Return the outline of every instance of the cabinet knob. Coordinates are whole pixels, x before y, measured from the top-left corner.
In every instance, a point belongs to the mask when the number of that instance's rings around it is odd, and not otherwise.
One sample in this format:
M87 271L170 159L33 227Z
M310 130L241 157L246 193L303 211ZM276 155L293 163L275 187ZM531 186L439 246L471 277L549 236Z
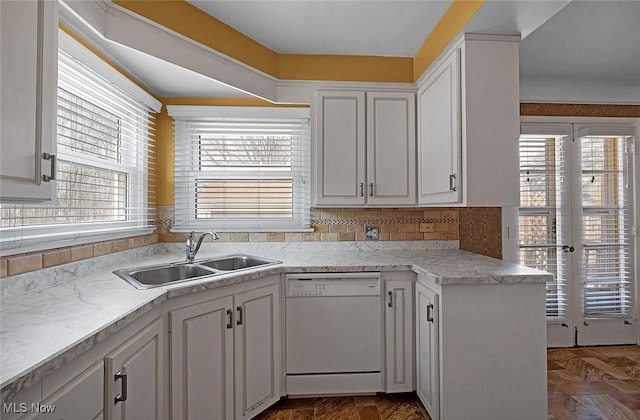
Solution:
M456 178L456 174L451 174L449 177L449 183L450 191L454 191L455 192L457 187Z
M374 196L374 185L373 183L369 183L369 196L372 197Z
M364 196L364 184L365 183L361 182L359 184L359 196L362 197Z

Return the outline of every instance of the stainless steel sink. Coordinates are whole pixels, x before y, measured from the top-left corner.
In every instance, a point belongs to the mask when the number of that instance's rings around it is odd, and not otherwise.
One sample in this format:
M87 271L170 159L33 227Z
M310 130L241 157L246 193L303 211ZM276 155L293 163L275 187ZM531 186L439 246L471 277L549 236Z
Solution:
M232 271L245 269L268 265L278 264L282 262L264 258L241 254L234 255L199 261L196 263L201 265L223 271Z
M242 254L235 255L225 256L207 259L193 263L175 263L162 265L115 270L113 273L125 280L138 289L145 289L179 283L211 276L219 275L240 270L243 270L277 264L282 262L274 260Z
M216 274L215 270L195 264L169 264L167 265L129 269L116 270L114 273L136 287L142 289L150 288L185 281Z

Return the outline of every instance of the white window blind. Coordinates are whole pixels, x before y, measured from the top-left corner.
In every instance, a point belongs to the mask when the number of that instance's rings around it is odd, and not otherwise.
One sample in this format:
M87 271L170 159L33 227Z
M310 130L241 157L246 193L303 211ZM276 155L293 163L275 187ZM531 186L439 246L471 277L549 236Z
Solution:
M135 234L137 232L150 231L155 218L152 209L155 205L154 176L149 170L155 163L154 109L147 105L83 63L75 54L79 46L73 45L74 56L60 48L58 60L57 164L56 185L57 201L55 205L1 205L1 249L28 248L34 244L46 247L59 246L89 238L96 239ZM65 37L61 37L62 44L70 41Z
M562 211L562 206L567 198L567 136L533 135L523 134L520 139L520 209L519 224L520 262L525 265L552 273L554 277L553 281L546 284L546 311L548 319L563 320L567 317L568 276L567 269L567 256L562 249L563 244L569 244L569 224L568 215Z
M308 109L300 108L183 107L170 105L169 114L175 119L175 230L206 229L241 231L296 230L309 229L309 128Z
M632 178L630 168L630 152L632 136L617 136L587 135L579 139L581 166L581 207L582 243L583 251L580 257L579 276L584 285L584 311L586 316L594 317L629 316L633 308L633 289L632 272L633 266L632 231L633 220L632 207Z

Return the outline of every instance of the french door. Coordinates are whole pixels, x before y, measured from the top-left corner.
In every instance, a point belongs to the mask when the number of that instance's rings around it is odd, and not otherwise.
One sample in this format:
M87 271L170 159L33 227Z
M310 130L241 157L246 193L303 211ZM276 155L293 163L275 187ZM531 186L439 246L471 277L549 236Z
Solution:
M637 343L634 263L633 160L635 126L560 124L529 124L521 125L520 158L519 255L521 264L554 273L554 281L547 283L548 346L553 347L583 345Z

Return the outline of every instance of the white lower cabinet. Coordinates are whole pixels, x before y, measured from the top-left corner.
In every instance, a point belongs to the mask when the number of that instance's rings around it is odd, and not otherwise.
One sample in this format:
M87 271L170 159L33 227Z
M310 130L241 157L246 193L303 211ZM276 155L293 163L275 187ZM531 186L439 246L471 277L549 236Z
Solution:
M432 419L460 420L527 419L545 419L547 414L545 283L515 283L437 284L419 275L416 285L416 392Z
M163 333L162 320L158 319L146 327L105 357L105 388L104 411L106 419L122 420L129 419L162 419L163 396L162 363Z
M171 399L173 419L246 419L254 416L279 400L281 393L282 372L281 327L281 295L280 276L271 277L271 284L246 290L235 291L232 295L222 296L170 311L170 339Z
M45 376L28 388L2 402L0 418L8 420L18 419L85 420L110 419L163 420L163 327L160 308L148 312L132 323L113 333L106 340L96 340L91 349L79 355L51 374Z
M415 273L408 273L414 280L395 280L385 279L385 342L386 352L385 379L386 385L384 389L386 393L403 392L411 392L414 388L414 366L413 361L414 357L413 334L413 286L415 282Z
M416 288L416 383L416 393L433 420L440 420L439 399L440 384L439 369L439 351L438 322L436 318L438 310L438 294L424 285L417 283Z
M43 401L39 406L40 414L35 418L39 420L52 419L99 419L103 419L103 406L104 362L101 360L91 366L51 396Z

